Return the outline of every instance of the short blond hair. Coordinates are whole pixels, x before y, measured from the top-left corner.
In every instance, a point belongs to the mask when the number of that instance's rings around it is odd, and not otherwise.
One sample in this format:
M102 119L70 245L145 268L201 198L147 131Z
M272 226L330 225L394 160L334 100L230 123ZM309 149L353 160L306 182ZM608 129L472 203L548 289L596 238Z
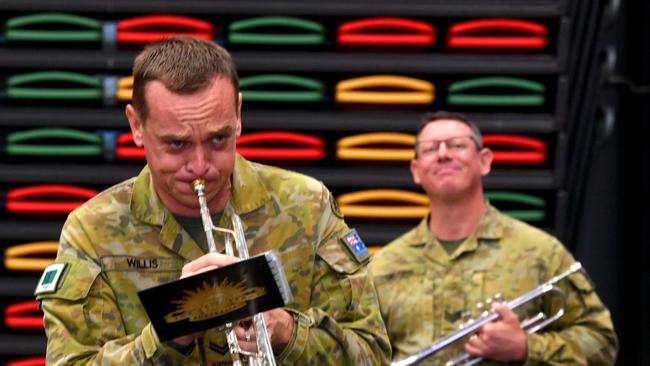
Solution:
M191 94L208 86L215 76L223 76L230 80L235 92L235 106L238 102L238 91L239 79L236 68L231 56L226 49L212 42L186 36L178 36L164 39L149 45L135 58L133 69L134 78L132 104L144 123L148 116L148 108L145 97L145 89L148 82L153 81L160 81L166 88L175 93L182 94Z

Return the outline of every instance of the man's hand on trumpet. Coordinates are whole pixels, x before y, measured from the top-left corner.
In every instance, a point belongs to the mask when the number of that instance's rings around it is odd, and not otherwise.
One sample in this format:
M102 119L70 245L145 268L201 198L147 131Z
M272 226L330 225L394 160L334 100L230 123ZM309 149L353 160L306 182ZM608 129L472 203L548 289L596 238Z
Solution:
M294 322L293 316L283 309L277 308L263 313L266 326L273 350L275 354L280 354L284 349L288 343L293 332ZM193 261L185 265L182 270L181 278L183 278L228 265L236 262L240 260L239 258L217 253L208 253ZM256 334L251 317L238 323L234 328L238 340L239 346L243 351L253 352L257 352ZM181 345L188 345L205 332L198 332L177 338L173 341Z
M263 314L269 339L275 355L279 355L284 349L288 343L293 333L294 321L293 316L283 309L278 308L264 312ZM241 350L249 352L257 352L256 335L251 317L247 320L240 321L234 328Z
M525 361L527 357L527 337L516 314L504 304L494 304L493 308L501 317L497 320L487 324L482 327L477 334L472 335L465 346L465 350L472 355L497 361Z
M183 278L198 274L209 270L214 269L228 265L239 261L240 259L236 257L230 256L224 254L214 253L208 253L189 263L184 266L182 270L181 278Z

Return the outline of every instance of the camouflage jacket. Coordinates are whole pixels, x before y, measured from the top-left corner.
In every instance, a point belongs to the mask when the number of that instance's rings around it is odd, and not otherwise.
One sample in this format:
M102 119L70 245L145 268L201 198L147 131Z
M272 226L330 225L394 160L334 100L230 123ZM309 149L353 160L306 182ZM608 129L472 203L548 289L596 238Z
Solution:
M393 360L400 360L425 348L440 338L456 330L463 321L463 313L467 311L474 317L478 316L477 305L501 292L506 302L528 292L552 277L567 270L574 260L568 251L556 239L542 231L505 215L489 204L477 230L449 255L428 229L428 217L412 230L397 239L378 252L369 267L376 286L381 310L393 349ZM538 333L528 335L528 354L527 365L613 365L617 350L617 340L609 313L597 295L590 281L582 273L575 273L557 284L568 296L567 312L562 318ZM521 321L543 310L552 315L560 307L557 297L545 297L521 306L517 312ZM425 360L424 364L440 365L464 352L460 341Z
M70 214L63 228L56 263L67 263L56 291L37 295L42 305L47 336L47 364L164 365L206 365L231 364L225 334L215 329L208 330L188 356L182 355L159 340L137 295L137 291L178 278L184 264L201 256L204 252L179 225L154 192L149 171L146 167L138 176L109 188ZM351 231L345 223L329 191L317 180L292 172L249 162L237 156L231 202L243 221L251 255L275 249L283 266L293 294L293 302L286 307L295 320L293 336L282 354L276 356L278 364L291 365L347 364L361 365L386 364L390 358L390 348L384 324L380 315L374 288L366 270L366 260L354 256L341 238ZM219 226L230 226L222 221Z

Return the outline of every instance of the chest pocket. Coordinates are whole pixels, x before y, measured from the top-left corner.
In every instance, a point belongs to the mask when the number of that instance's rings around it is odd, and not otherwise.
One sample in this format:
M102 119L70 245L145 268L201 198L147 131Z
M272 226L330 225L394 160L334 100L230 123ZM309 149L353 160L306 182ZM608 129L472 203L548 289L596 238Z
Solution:
M412 334L418 331L418 336L413 345L400 344L400 347L405 347L411 352L423 346L419 342L430 343L433 339L433 282L422 266L412 266L411 269L375 276L374 281L384 319L391 338L406 340L413 339Z
M502 294L502 301L508 302L529 292L538 287L542 280L542 271L539 266L532 265L530 266L513 266L507 269L495 270L486 272L483 292L484 299L494 299L495 295ZM544 309L544 302L542 298L537 298L522 305L514 309L520 320L532 317Z
M311 295L311 281L313 276L314 266L314 254L309 243L303 243L303 245L297 245L285 250L276 252L279 259L292 292L293 298L293 302L290 306L297 309L302 310L309 308L309 302Z
M101 258L102 270L106 275L110 283L116 285L116 287L130 287L130 290L135 292L164 283L178 279L182 270L184 264L184 260L180 258L157 256L131 256L117 255L115 256L105 256Z
M144 325L143 321L148 318L137 294L138 291L179 279L184 262L182 258L155 256L121 256L106 256L101 258L102 270L110 286L116 294L116 300L124 321L124 325L127 333L139 332Z
M477 316L478 309L476 308L477 304L483 301L485 292L485 272L478 270L475 271L470 270L453 273L435 281L436 293L436 297L440 300L441 308L440 334L446 334L457 329L458 325L464 320L463 317L467 312L473 317Z

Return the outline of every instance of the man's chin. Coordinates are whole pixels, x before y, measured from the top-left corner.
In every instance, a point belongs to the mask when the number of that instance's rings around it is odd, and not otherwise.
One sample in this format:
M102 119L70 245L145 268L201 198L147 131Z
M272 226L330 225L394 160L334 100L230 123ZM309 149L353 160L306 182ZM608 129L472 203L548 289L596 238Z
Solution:
M453 197L464 193L464 188L454 182L448 182L441 184L437 185L436 190L438 196L445 197Z
M173 200L174 206L179 207L183 207L187 209L191 209L194 210L199 208L198 196L193 190L189 189L183 189L181 190L177 189L172 193L170 198Z

